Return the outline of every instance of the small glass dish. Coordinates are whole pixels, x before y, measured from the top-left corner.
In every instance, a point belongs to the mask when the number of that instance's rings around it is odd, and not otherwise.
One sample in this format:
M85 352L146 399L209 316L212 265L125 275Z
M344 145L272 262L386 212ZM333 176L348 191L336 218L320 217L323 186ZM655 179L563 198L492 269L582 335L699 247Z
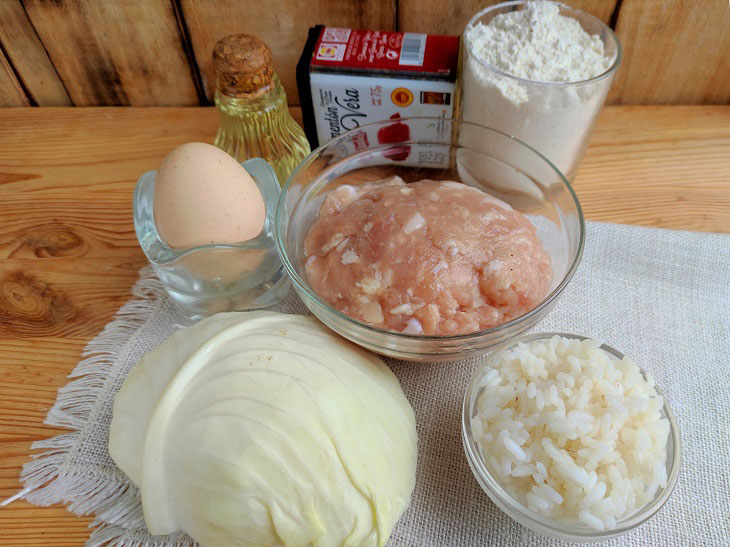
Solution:
M236 311L273 306L285 297L289 290L289 282L276 249L274 238L274 215L280 192L279 183L271 167L264 159L254 158L241 164L255 181L263 196L266 210L265 224L260 234L252 240L234 244L212 244L183 249L171 249L161 238L156 228L153 209L154 189L156 171L150 171L141 176L136 185L133 198L133 212L135 229L139 243L169 295L187 317L196 320L219 311Z
M584 246L585 226L581 208L574 191L559 171L537 151L513 137L490 128L446 118L414 117L368 124L348 132L320 147L304 160L290 177L282 192L276 216L277 245L285 267L296 291L313 314L338 334L374 352L400 359L414 361L447 361L471 357L529 330L551 310L578 267ZM543 245L550 256L553 271L552 282L544 299L532 310L502 325L468 334L440 336L411 334L381 329L349 317L321 298L310 286L305 269L304 240L327 193L342 184L357 185L386 178L399 175L407 183L424 179L457 181L476 187L504 201L527 216L536 228Z
M499 352L510 349L522 342L547 341L555 335L581 340L587 340L585 336L563 333L541 333L520 337L496 347L475 372L465 394L462 411L462 437L465 453L470 467L479 485L499 509L519 523L535 532L554 538L568 541L586 543L604 540L621 535L637 527L648 520L666 503L676 484L680 468L681 443L679 429L667 400L662 391L655 386L657 392L663 399L662 417L667 419L670 425L667 443L667 458L666 462L667 484L664 489L658 489L653 500L634 513L617 520L615 529L600 530L594 529L582 523L565 522L545 517L534 512L512 496L490 470L483 457L479 445L475 440L471 420L477 416L477 406L480 395L484 388L481 381L490 369L490 363ZM624 355L606 344L599 346L614 360L624 359ZM642 374L646 379L646 371L640 368Z

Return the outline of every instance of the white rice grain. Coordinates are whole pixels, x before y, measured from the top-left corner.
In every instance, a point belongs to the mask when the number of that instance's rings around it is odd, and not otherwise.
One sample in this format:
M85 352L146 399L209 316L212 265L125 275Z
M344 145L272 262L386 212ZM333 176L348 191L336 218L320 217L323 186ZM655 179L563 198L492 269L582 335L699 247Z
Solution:
M536 464L536 468L539 474L545 478L547 478L548 474L548 473L545 466L541 461L537 461Z
M537 511L542 510L544 511L549 509L550 505L547 500L539 496L532 493L527 493L526 497L528 504L532 508Z
M514 477L526 477L532 475L535 471L535 466L531 464L527 465L521 465L514 468L510 474Z
M579 518L582 522L591 527L598 530L603 530L605 527L604 523L602 520L592 513L584 510L579 512Z
M556 504L561 504L563 501L563 497L553 488L546 484L541 484L538 488L545 498L546 497L552 501Z
M527 456L525 452L515 441L508 437L503 440L507 449L514 457L514 458L520 462L523 462L527 460Z

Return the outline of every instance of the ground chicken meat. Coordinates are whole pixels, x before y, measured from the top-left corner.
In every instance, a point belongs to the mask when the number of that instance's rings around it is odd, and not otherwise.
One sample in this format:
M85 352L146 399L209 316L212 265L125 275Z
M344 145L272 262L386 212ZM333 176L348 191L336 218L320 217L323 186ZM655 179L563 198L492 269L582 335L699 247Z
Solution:
M530 220L507 204L479 190L456 182L424 180L409 184L397 177L356 187L343 185L328 193L305 239L306 273L312 288L331 305L351 317L380 328L414 334L439 335L463 334L494 327L526 313L543 299L551 283L552 273L549 259Z

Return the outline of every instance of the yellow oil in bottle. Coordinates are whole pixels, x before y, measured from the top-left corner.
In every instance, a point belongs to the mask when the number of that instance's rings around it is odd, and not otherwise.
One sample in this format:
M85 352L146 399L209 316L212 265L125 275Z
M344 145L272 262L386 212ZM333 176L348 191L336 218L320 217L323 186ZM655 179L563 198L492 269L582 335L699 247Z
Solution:
M291 116L288 109L286 93L273 69L270 50L259 38L245 35L235 35L223 39L216 46L213 57L217 83L214 101L220 114L220 125L214 143L239 161L257 157L263 158L271 164L282 187L295 167L310 153L310 147L302 129Z

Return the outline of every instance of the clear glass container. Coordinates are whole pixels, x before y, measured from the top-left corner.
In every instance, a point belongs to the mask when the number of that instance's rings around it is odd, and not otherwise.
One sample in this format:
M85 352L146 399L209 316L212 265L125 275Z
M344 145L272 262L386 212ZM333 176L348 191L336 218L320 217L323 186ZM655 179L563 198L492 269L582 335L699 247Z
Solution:
M478 415L478 402L484 387L481 381L490 369L490 362L499 352L513 348L520 342L527 343L540 340L549 341L554 335L582 340L587 337L574 334L558 333L541 333L521 337L494 348L494 350L479 367L466 390L462 411L462 437L464 448L469 465L479 485L496 505L509 516L524 526L538 533L554 538L568 541L585 543L604 540L623 534L647 521L667 502L676 484L680 469L681 443L679 429L671 409L662 391L655 386L657 393L663 398L662 418L669 420L670 428L667 444L667 458L666 462L667 484L665 488L658 490L653 500L637 511L618 520L614 529L599 531L581 523L566 522L548 518L533 512L512 496L502 485L490 468L472 431L472 419ZM599 346L613 359L617 361L623 359L625 355L606 344ZM646 372L641 368L642 375L646 378Z
M445 361L475 356L534 327L553 307L577 269L583 250L585 227L582 213L577 197L561 173L535 150L516 139L487 127L442 118L407 118L397 121L383 121L363 126L331 141L315 150L294 172L283 189L276 217L276 239L282 260L296 291L313 314L340 335L372 351L401 359L416 361ZM319 297L309 284L305 270L304 240L327 192L341 184L359 184L384 178L399 174L407 183L423 179L451 180L476 186L506 202L524 214L536 227L543 245L550 256L553 276L548 293L539 305L525 314L504 324L487 330L457 336L432 336L408 334L380 329L348 317ZM387 144L378 144L378 133L397 124L400 130L389 132L400 136ZM479 165L479 171L469 171L464 165ZM467 133L473 138L467 142L460 136Z
M251 159L241 164L252 177L263 195L266 211L264 227L258 236L251 240L235 244L212 244L183 249L171 249L161 238L156 227L153 210L154 190L156 171L146 172L138 181L134 191L133 208L135 230L141 247L168 293L184 314L194 320L221 311L234 311L272 306L285 297L289 290L288 279L280 260L274 243L274 215L280 193L279 183L271 167L263 159Z
M220 114L220 123L214 144L239 161L243 161L252 158L263 158L271 164L282 186L293 170L310 152L310 147L302 129L291 116L288 109L286 92L275 74L269 90L257 96L253 94L249 97L235 97L227 96L218 89L215 94L215 102Z
M588 34L598 36L603 43L605 56L610 60L610 67L600 75L584 81L565 83L557 83L528 80L511 75L489 64L477 56L469 32L478 23L487 25L495 16L523 9L527 1L520 0L501 3L480 11L469 21L464 32L464 57L461 80L460 116L466 121L489 126L518 138L540 151L564 174L568 181L573 181L590 139L594 123L601 109L622 56L620 44L612 30L596 17L559 3L559 14L575 19Z

